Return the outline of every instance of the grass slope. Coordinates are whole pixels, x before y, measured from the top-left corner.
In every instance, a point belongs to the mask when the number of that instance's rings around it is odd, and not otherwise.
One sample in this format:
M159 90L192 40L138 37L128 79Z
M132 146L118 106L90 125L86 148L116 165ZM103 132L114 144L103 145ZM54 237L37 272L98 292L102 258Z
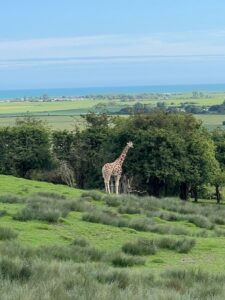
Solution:
M85 213L94 213L98 210L104 211L108 214L112 214L112 219L116 215L128 222L143 219L145 224L146 216L143 210L137 213L131 212L123 205L120 209L113 204L107 204L103 201L91 200L87 198L91 205L91 211L85 212L75 211L71 211L67 217L56 223L50 223L36 220L32 220L24 222L13 219L14 215L25 207L25 203L6 203L0 202L0 211L6 210L7 214L1 217L1 226L13 228L18 234L18 241L24 244L34 246L59 244L62 245L67 245L77 237L84 237L95 247L108 251L119 251L126 242L134 241L138 238L142 237L150 239L165 236L171 236L176 239L180 237L194 238L197 244L189 254L183 254L164 249L160 250L153 256L146 256L146 266L157 271L176 266L192 267L199 267L213 271L224 270L225 237L216 237L216 230L210 228L210 224L206 223L205 217L198 214L195 218L200 218L200 225L194 221L199 226L196 226L191 218L181 220L177 217L172 222L167 219L174 219L173 213L165 207L160 207L156 215L150 216L157 226L172 228L173 230L172 234L162 231L160 235L155 228L151 231L140 230L134 226L129 228L127 225L120 227L113 225L102 224L101 220L98 222L88 222L83 220ZM64 186L22 179L9 176L0 176L0 194L12 194L22 196L27 196L32 199L34 193L44 192L61 194L72 201L80 196L83 191ZM171 207L174 208L174 201L179 203L179 200L169 199L159 200L163 204L171 201ZM217 231L220 230L224 235L225 225L216 225ZM206 235L209 237L198 237L198 235ZM178 236L180 229L184 230ZM165 213L170 214L169 218ZM207 267L205 263L207 260Z
M144 299L158 300L179 299L187 300L194 299L209 299L220 300L224 299L225 287L224 261L225 249L225 207L203 203L199 204L185 203L173 198L157 199L152 197L142 198L131 196L108 196L96 191L83 191L65 186L33 181L7 176L0 176L0 287L1 299L57 300L66 299L92 300L107 299L129 300Z

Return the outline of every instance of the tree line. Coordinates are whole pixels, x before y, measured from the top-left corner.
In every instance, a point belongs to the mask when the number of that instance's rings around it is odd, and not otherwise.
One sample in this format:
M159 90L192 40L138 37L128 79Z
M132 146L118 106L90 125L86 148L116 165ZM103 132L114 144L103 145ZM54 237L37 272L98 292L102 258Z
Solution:
M158 110L147 114L137 114L127 117L110 117L105 114L98 114L91 113L84 116L87 127L83 130L75 129L71 131L65 130L50 131L45 124L30 117L25 118L17 122L14 127L0 127L0 173L28 178L62 183L87 189L104 189L101 170L104 163L114 161L120 154L127 141L133 141L134 147L129 153L124 163L123 170L124 175L132 181L132 188L137 191L160 197L177 195L182 199L186 200L191 196L197 201L199 197L206 197L207 186L213 187L217 203L221 198L221 188L225 182L225 132L219 128L211 132L207 131L199 120L195 119L191 114L171 112L171 113Z

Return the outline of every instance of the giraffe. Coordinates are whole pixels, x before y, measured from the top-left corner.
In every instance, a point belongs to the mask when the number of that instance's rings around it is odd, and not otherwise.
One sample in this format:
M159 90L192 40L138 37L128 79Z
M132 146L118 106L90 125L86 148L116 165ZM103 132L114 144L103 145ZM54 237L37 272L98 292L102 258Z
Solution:
M120 178L121 178L122 170L122 165L125 159L128 152L129 148L133 148L133 144L132 142L128 142L126 146L123 150L121 154L114 162L105 164L102 169L102 173L104 180L106 193L109 193L110 195L110 188L109 184L110 182L111 176L114 176L115 178L116 194L118 194L118 190Z

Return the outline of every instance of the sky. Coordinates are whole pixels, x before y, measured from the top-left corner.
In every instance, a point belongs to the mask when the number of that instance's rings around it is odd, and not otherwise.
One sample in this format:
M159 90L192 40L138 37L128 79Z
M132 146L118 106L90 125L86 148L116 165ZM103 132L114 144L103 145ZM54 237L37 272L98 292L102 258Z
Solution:
M182 84L225 83L225 0L190 0L186 1L176 0L71 0L0 0L0 90L15 89L81 87L172 85Z

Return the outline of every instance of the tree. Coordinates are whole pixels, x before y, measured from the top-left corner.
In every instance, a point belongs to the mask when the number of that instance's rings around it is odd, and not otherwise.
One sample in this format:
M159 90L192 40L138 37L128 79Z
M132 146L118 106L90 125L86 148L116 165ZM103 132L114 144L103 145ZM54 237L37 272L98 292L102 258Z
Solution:
M52 168L54 164L50 148L51 148L50 139L50 134L48 130L43 124L38 121L33 120L29 116L29 119L20 120L15 126L11 127L2 127L0 130L0 145L1 149L0 160L0 169L2 173L15 175L23 177L27 177L32 170L48 170Z
M146 190L155 196L179 193L181 199L187 200L191 189L194 191L195 200L197 201L198 195L198 190L202 185L211 181L211 177L216 173L218 166L215 156L215 151L213 143L210 136L202 126L202 124L191 115L183 113L171 113L158 111L143 115L139 114L123 120L117 120L113 132L112 144L111 148L114 148L114 153L128 140L134 141L134 148L127 158L125 165L125 172L136 177L134 181L138 187Z
M105 155L104 154L105 145L106 145L109 138L109 117L105 114L98 115L93 113L83 116L87 124L87 128L82 131L77 130L73 132L66 131L60 132L60 131L53 133L53 150L59 160L63 160L67 162L73 170L76 183L80 188L96 188L102 186L102 178L101 169Z
M213 183L215 187L215 191L217 202L218 203L220 203L221 199L221 197L220 188L225 185L225 133L223 129L217 128L212 133L212 138L215 144L216 158L219 163L219 169L215 175L212 179L212 185Z

